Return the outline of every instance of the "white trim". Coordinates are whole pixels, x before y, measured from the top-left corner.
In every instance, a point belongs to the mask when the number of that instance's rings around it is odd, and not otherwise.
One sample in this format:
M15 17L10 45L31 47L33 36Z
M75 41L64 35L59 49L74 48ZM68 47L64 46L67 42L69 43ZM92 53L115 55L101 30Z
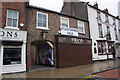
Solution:
M19 11L15 10L12 11L17 11L17 26L15 27L11 26L7 26L8 21L7 17L8 19L8 10L13 10L11 9L7 9L7 13L6 20L6 27L5 28L11 29L15 29L19 30L18 26L19 16Z
M46 13L41 12L37 12L36 19L36 28L38 29L49 30L48 25L48 14ZM47 23L46 21L46 27L40 26L38 26L38 14L42 14L46 15L47 20L46 18Z
M69 23L69 18L61 17L60 18L60 27L62 27L62 19L67 19L68 23L66 24L68 24L68 28L70 28Z
M78 31L78 33L86 34L85 33L85 26L83 21L77 21L77 27L79 31L78 23L81 22L83 25L83 32Z
M36 29L48 30L50 29L48 28L37 26Z
M17 27L13 27L7 26L4 28L9 29L21 30Z

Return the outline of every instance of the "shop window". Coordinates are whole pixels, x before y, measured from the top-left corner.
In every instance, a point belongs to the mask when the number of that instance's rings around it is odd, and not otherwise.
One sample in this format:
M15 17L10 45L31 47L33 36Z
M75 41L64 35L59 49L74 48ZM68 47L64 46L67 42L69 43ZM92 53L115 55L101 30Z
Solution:
M48 29L48 14L40 12L37 12L37 27L35 28L40 29Z
M18 20L19 12L15 10L12 10L8 9L7 12L7 20L6 24L7 26L5 27L14 28L18 28Z
M98 25L99 37L102 38L103 38L103 35L102 26L103 25L99 24Z
M84 22L80 21L77 22L78 26L78 32L81 33L85 33Z
M69 19L67 18L61 17L60 19L61 23L61 26L59 27L68 27L69 29Z
M102 55L106 54L106 46L105 42L98 42L98 52L99 56L101 53Z
M10 65L17 64L21 64L21 46L4 46L3 59L3 65Z
M113 43L108 43L108 54L112 54L114 46L113 47Z

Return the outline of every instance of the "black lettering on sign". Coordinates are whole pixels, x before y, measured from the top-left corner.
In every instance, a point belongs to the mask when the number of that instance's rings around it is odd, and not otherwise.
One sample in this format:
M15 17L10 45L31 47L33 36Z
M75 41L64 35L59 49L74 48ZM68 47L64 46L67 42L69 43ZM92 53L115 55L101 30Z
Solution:
M5 32L4 31L0 31L0 36L4 36L5 34Z
M18 36L16 31L14 34L14 37L17 37Z
M7 32L7 37L12 37L12 32Z

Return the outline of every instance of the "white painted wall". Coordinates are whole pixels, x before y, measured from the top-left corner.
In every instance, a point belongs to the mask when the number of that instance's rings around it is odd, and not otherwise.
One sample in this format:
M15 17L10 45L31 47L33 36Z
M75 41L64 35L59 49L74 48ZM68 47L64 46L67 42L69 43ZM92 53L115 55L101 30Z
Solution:
M106 40L106 37L102 38L99 38L98 25L97 18L96 20L97 14L97 13L96 9L93 8L89 6L87 6L88 8L88 17L89 19L90 33L92 41L92 59L95 60L107 59L107 55L98 55L98 51L97 42L96 40ZM110 28L111 36L112 39L110 40L113 41L117 42L115 36L114 28L113 23L113 17L108 15ZM106 23L105 25L105 13L101 12L101 17L103 23L102 24L103 36L105 36L107 32ZM97 54L94 54L94 46L97 50ZM117 27L116 25L118 31L118 19L116 19L116 23ZM112 55L110 55L109 58L112 58ZM96 46L95 46L94 45L95 42L96 44Z
M118 3L118 15L120 19L120 0ZM117 50L118 54L117 53L117 57L120 57L120 44ZM118 28L119 26L118 30L120 30L120 21L118 21ZM118 36L119 34L118 38L119 36L119 43L120 41L120 31L118 31Z

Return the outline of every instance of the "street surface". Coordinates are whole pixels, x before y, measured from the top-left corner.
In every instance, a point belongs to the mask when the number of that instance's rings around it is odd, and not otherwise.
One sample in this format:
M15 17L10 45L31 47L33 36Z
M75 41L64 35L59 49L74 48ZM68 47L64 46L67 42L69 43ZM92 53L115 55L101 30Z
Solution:
M99 61L97 61L92 64L82 65L71 67L63 68L57 69L59 68L44 70L40 70L29 72L18 73L10 74L6 74L2 75L2 78L37 78L35 79L40 78L77 78L81 79L87 76L88 75L92 75L90 74L106 70L110 68L114 68L120 66L119 63L120 65L120 58L119 60L117 59L113 60ZM117 73L118 70L114 69L116 70L114 70L110 72L108 72L113 74L109 74L108 76L110 75L117 74L115 75L119 74L119 72ZM104 76L100 74L96 74L96 76L100 76L107 77L107 75L105 76ZM115 78L117 77L115 76L111 77L113 76L110 77ZM108 74L108 73L104 73L104 75L107 74ZM91 78L93 77L95 76L91 76Z

